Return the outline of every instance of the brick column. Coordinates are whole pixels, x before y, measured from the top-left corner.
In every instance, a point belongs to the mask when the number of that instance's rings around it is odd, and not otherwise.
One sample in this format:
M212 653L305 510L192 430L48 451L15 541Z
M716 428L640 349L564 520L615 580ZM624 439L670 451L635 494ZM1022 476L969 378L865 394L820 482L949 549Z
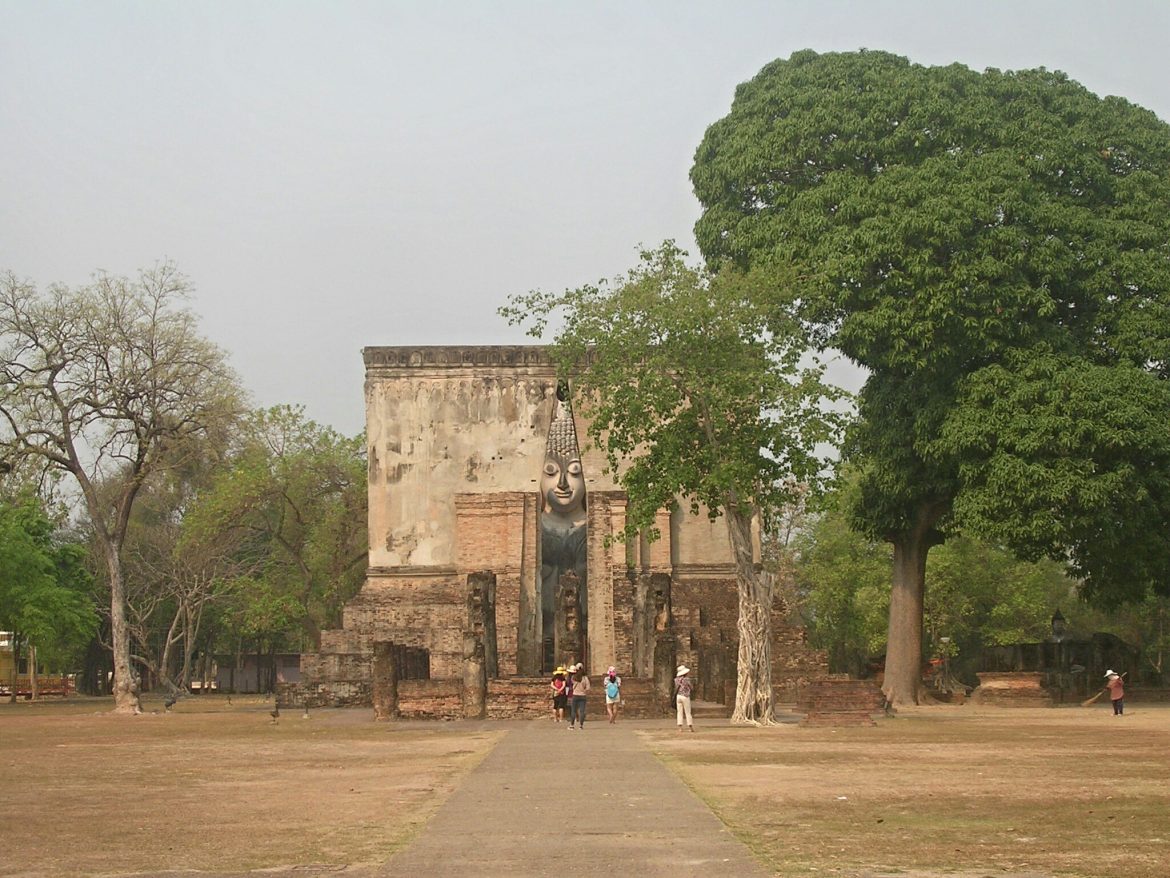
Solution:
M496 574L488 569L467 575L468 594L467 627L476 632L482 639L486 673L488 678L495 678L499 676L496 640L496 617L495 612Z
M543 634L541 630L540 575L538 504L539 494L527 493L523 500L522 529L522 554L520 564L520 588L518 605L517 658L516 673L523 676L536 676L541 672L541 646Z
M619 575L625 566L624 542L620 538L620 530L624 525L626 503L624 496L615 492L596 491L589 494L587 527L588 615L588 644L591 670L598 673L616 662L614 603L613 584L615 575ZM614 541L606 545L611 536Z

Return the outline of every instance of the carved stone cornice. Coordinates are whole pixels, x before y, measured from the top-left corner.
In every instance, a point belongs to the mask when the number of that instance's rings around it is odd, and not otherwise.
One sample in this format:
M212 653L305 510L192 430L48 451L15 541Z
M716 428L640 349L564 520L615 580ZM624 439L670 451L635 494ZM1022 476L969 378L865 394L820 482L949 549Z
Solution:
M728 578L735 578L737 574L736 567L732 561L727 563L696 563L678 564L673 567L673 573L675 577L688 579L707 578L719 579Z
M458 575L458 569L452 565L435 565L432 566L367 567L366 573L367 579L398 578L447 577Z
M548 347L543 345L479 346L423 346L364 347L362 352L367 375L394 375L442 372L447 373L457 370L495 374L512 371L540 372L555 376L555 366L550 356Z

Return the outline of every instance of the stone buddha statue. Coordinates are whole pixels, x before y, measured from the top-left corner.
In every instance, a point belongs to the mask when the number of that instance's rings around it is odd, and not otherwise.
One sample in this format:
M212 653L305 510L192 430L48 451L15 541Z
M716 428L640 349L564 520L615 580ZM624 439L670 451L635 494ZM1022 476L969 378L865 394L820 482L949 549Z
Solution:
M541 516L541 603L544 637L546 641L551 637L555 620L557 586L562 575L570 571L577 575L581 625L584 630L587 612L586 541L586 498L585 483L571 409L563 388L558 390L557 410L549 433L540 484L542 501Z

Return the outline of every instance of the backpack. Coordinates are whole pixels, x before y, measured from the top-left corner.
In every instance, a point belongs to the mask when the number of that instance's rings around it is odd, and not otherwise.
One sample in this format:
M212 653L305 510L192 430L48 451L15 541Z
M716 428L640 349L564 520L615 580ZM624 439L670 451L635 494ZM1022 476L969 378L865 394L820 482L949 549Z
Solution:
M619 686L616 680L610 680L607 678L605 685L605 691L608 698L615 699L619 693Z

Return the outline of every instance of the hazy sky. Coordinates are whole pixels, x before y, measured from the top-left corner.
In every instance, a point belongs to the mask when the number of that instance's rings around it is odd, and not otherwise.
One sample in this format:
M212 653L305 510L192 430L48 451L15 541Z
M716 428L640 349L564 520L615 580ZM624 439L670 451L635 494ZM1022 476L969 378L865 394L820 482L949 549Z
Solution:
M705 126L728 112L734 88L771 60L799 50L886 49L927 64L1060 69L1099 94L1119 94L1170 120L1170 2L1144 2L944 2L660 2L567 0L470 2L60 2L0 0L0 266L39 283L84 283L97 268L124 275L169 257L192 279L205 334L227 350L256 404L300 403L313 418L352 435L364 427L362 346L525 342L495 314L509 293L574 286L630 268L638 245L674 238L693 248L692 227L699 213L687 176Z

